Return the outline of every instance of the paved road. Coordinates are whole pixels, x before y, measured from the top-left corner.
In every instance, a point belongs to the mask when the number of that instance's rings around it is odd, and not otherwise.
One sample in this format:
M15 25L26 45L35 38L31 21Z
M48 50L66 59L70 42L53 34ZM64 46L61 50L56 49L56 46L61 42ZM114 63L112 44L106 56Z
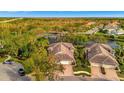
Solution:
M4 64L0 63L0 81L30 81L30 78L26 76L19 76L18 71L19 68L23 68L24 67L20 64L16 64L16 63L12 65L6 64Z
M0 23L6 23L14 21L21 19L24 19L22 18L16 18L12 19L3 21L0 21Z

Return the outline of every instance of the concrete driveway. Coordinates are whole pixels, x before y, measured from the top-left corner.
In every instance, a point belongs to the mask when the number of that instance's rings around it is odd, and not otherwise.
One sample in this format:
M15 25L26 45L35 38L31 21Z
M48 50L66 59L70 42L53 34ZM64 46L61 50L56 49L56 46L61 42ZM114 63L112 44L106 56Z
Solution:
M73 69L72 65L68 64L69 65L63 65L64 69L63 72L56 72L57 76L61 77L66 76L74 76Z
M21 76L18 74L18 70L19 68L23 68L23 66L21 64L15 63L11 65L9 64L4 64L0 63L0 81L30 81L30 78L26 76Z

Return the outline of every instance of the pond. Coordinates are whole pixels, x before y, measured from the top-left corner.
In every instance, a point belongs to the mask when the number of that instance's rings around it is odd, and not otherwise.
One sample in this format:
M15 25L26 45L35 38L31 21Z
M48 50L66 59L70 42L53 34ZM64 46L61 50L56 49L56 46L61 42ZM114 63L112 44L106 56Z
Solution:
M59 36L58 34L50 34L46 37L49 39L50 45L52 43L56 43ZM113 49L118 48L119 48L119 44L118 46L117 41L109 40L108 40L106 44L107 44L113 48ZM95 43L95 41L91 40L87 42L82 42L84 43L80 42L76 42L80 45L83 45Z
M116 49L114 48L119 48L119 46L116 41L109 40L107 43L109 45L113 48Z
M116 41L108 40L109 41L105 44L107 44L113 48L113 49L118 48L119 48L119 46ZM96 42L95 41L88 41L87 44L91 44Z

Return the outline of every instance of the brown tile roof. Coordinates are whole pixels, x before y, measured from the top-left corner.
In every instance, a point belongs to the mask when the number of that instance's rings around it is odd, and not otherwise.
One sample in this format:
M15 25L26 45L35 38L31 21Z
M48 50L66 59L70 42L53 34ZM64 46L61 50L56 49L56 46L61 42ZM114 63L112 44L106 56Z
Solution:
M113 50L109 45L105 44L93 43L89 44L85 47L88 49L90 49L90 50L98 47L101 46L106 50L110 52L114 51Z
M57 59L57 61L61 61L63 60L66 61L64 60L69 61L67 60L75 62L74 55L73 56L74 49L73 45L70 43L60 42L58 43L54 43L49 46L48 50L49 52L54 54Z
M74 47L71 43L61 42L57 42L59 43L54 43L49 46L50 47L56 47L58 45L63 45L71 49L74 49Z
M74 57L71 56L67 54L58 54L55 56L57 60L57 62L64 61L70 61L75 60Z
M116 66L117 65L117 61L113 58L109 57L111 56L107 56L100 54L102 55L98 55L88 61L92 62L90 63L96 63L100 65L109 65Z
M92 45L87 47L88 53L88 59L91 63L95 63L99 65L108 65L117 66L118 64L114 56L111 54L112 48L108 46L109 45L94 43L96 44L92 44Z

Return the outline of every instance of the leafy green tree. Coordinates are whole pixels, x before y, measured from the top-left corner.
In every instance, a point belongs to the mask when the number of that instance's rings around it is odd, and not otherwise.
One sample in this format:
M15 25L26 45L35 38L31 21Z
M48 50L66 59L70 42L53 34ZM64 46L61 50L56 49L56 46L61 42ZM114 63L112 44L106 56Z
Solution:
M53 55L47 55L47 52L43 47L40 51L35 53L32 58L33 58L34 65L33 68L35 70L33 70L35 74L36 80L39 80L37 81L42 80L54 80L54 72L57 71L61 71L61 69L62 71L61 66L57 65L55 59Z
M115 49L115 54L116 58L119 63L119 68L120 66L121 73L124 73L124 51L123 53L124 49L124 43L117 43L121 46L120 47Z
M106 37L101 35L91 35L89 36L91 40L96 42L99 43L106 43L107 41Z

